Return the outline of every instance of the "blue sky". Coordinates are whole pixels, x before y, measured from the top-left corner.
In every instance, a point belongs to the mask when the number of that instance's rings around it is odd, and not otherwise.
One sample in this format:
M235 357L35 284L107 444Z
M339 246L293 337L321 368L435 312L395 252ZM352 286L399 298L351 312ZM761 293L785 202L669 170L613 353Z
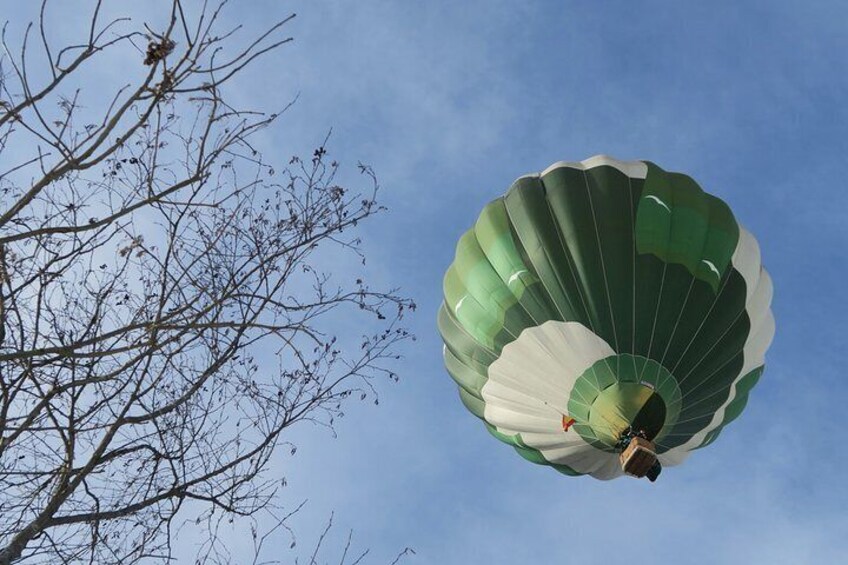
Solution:
M374 166L390 213L364 227L370 277L386 285L400 285L420 306L410 324L419 338L399 366L401 383L381 386L380 405L353 405L333 436L324 428L295 429L297 456L280 455L273 470L288 477L283 503L310 501L294 522L301 544L311 544L333 510L339 547L349 527L359 547L371 547L372 563L387 563L406 545L418 553L407 562L448 564L577 563L724 563L836 563L844 554L848 529L844 413L848 392L844 372L848 311L843 292L848 266L848 195L846 191L848 4L836 1L576 2L318 0L268 1L230 10L227 17L256 26L297 11L289 30L296 41L252 70L253 81L234 87L234 96L258 108L275 109L299 93L299 101L261 141L268 156L308 152L333 127L331 154L352 169L358 159ZM504 192L514 178L561 160L581 160L600 152L624 159L649 159L669 170L685 171L730 204L739 219L758 239L775 287L776 338L767 357L767 369L744 414L710 448L696 453L682 466L665 470L660 481L571 479L528 463L492 438L459 402L455 386L444 370L434 316L441 300L441 278L452 257L456 240L471 224L484 204ZM285 560L289 540L279 537L280 556ZM4 14L14 3L1 1Z

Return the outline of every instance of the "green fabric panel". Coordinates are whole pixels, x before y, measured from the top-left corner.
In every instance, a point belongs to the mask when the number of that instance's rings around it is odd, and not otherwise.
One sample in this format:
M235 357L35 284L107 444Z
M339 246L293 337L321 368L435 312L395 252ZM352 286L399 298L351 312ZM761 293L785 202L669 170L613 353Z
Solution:
M739 226L729 207L721 200L710 195L705 195L710 205L710 228L707 239L704 244L701 261L698 266L697 275L699 279L709 282L715 291L721 278L726 274L731 265L732 256L738 246L739 238Z
M458 244L453 267L469 293L484 310L497 318L504 330L517 337L525 327L536 325L531 317L520 305L514 295L492 266L481 248L473 231L468 231L463 235Z
M480 373L473 368L464 363L446 347L444 353L444 361L448 372L457 384L474 396L482 400L481 389L487 380L486 375Z
M645 254L638 254L636 260L635 270L636 274L635 279L638 283L634 285L634 333L633 346L630 353L648 358L649 350L657 347L654 343L653 335L655 330L661 293L665 288L665 274L669 266L653 255Z
M692 449L699 449L707 446L713 443L718 438L724 428L720 426L717 428L712 430L708 433L704 439L703 443Z
M504 198L508 216L529 261L557 310L551 313L551 318L564 321L579 321L588 327L588 317L580 301L576 285L570 273L570 261L547 202L544 188L537 177L523 177L514 183Z
M680 264L667 264L662 268L661 282L656 307L653 313L649 314L650 328L646 324L645 331L648 332L647 349L638 353L648 358L664 363L668 352L668 345L678 330L681 313L690 299L693 286L693 276Z
M747 332L747 317L725 336L716 349L716 353L706 358L703 364L689 375L678 379L683 395L684 402L680 418L680 423L674 431L675 434L694 435L710 422L713 412L723 404L728 397L733 380L737 377L744 363L744 358L739 342ZM689 439L677 437L680 440ZM734 338L737 342L733 343Z
M483 423L490 434L502 442L515 447L527 447L520 438L520 434L509 435L498 431L496 427L486 422Z
M713 355L718 350L719 344L730 329L734 327L736 349L729 352L734 354L740 351L744 345L749 325L738 326L741 319L745 317L746 289L744 278L734 269L729 272L717 298L710 300L700 292L698 298L703 298L710 306L709 310L696 321L690 321L688 329L692 330L690 336L680 329L680 341L671 344L665 363L678 379L688 379L689 374L697 371L701 373L698 377L703 378L704 374L699 370L706 357ZM702 309L693 310L692 314L701 314ZM693 290L703 286L696 284Z
M764 366L760 366L747 374L735 385L735 395L733 401L726 407L722 425L725 426L740 416L747 403L750 392L758 382L764 370Z
M459 359L465 364L472 367L478 372L486 374L488 367L497 357L497 353L476 341L459 323L444 303L440 308L438 314L438 328L446 347Z
M682 408L679 421L670 434L663 440L660 452L673 448L686 442L710 423L714 414L728 399L733 380L737 377L744 363L744 357L741 347L731 342L741 333L747 334L748 323L747 316L736 325L742 329L730 330L723 340L727 343L719 342L716 354L707 358L704 363L704 369L700 367L688 377L678 380L681 388L684 392Z
M658 301L646 356L664 363L669 350L669 346L680 327L683 311L691 299L697 272L709 229L709 205L703 192L694 181L685 175L661 172L650 167L646 187L651 186L648 182L654 172L658 177L661 192L670 209L668 213L658 201L647 198L650 192L647 188L642 197L639 210L644 206L649 212L659 212L663 217L663 223L668 218L668 240L663 242L664 252L656 252L657 256L665 262Z
M459 392L460 398L467 410L480 419L485 421L484 414L485 408L485 404L481 399L476 397L468 392L463 388L458 388Z
M641 254L653 254L661 260L666 263L669 238L671 234L672 220L672 210L674 206L674 191L665 171L648 163L648 173L644 182L643 189L637 208L635 228L635 233L637 252Z
M496 312L486 309L471 293L458 273L455 265L451 265L445 276L444 283L445 304L449 307L460 324L474 339L490 349L500 352L505 344L514 340L516 336L508 332L504 327Z
M589 316L588 327L619 351L632 351L635 251L633 231L635 206L633 198L641 189L641 180L635 183L619 170L609 166L600 166L586 171L565 167L553 169L542 178L553 215L564 240L569 260L569 272L574 282L574 291Z
M583 422L588 422L591 405L598 393L596 385L580 378L575 384L571 392L568 407L569 416L574 417L579 426Z
M513 234L503 199L498 199L486 206L475 224L474 232L482 250L501 279L532 319L535 325L539 325L555 317L556 307L550 300L533 267L523 256L521 245Z
M636 243L639 253L652 253L665 262L682 265L695 277L708 283L717 292L720 281L726 272L738 243L739 231L738 225L728 206L719 199L703 192L694 180L684 174L668 173L648 162L648 173L637 211L636 230Z
M691 273L696 274L700 267L710 225L710 205L705 194L695 182L688 176L676 173L669 173L668 177L673 190L673 196L670 237L668 244L666 261L672 263L683 265ZM713 273L710 278L714 283L718 280Z
M561 166L549 172L541 179L546 191L548 203L562 240L562 246L567 259L567 271L562 275L569 282L567 293L580 303L589 318L584 324L610 344L614 344L614 335L602 264L602 259L588 185L583 171Z
M733 400L726 407L722 423L708 434L701 445L695 448L697 449L708 446L716 440L724 428L726 426L740 415L746 406L750 392L757 383L763 372L765 366L761 366L746 374L735 386L736 393Z
M515 451L525 459L534 463L542 465L548 465L548 462L538 450L514 446Z
M604 429L596 428L591 420L592 406L602 391L617 382L617 378L608 359L604 359L596 363L577 379L570 394L568 405L569 416L575 418L576 422L574 428L584 440L600 449L608 446L604 439Z
M587 180L602 253L608 302L611 307L611 320L614 324L613 340L609 341L618 352L633 352L635 328L635 285L636 252L634 231L637 200L642 190L643 179L631 179L615 168L605 166L586 170L585 175Z
M588 374L582 375L576 382L571 392L567 406L569 416L575 419L574 430L588 443L603 449L603 444L599 439L590 423L590 416L592 404L601 390L610 384L601 380L602 376L610 376L602 370L601 375L592 371L587 371Z
M736 370L741 370L743 362L743 350L750 328L750 323L747 315L743 315L732 325L716 344L710 353L687 375L681 375L677 378L684 395L689 394L696 396L714 393L716 389L729 387L736 375L728 375L726 383L719 375L729 367L736 365Z
M725 309L729 296L724 296L723 290L728 290L727 279L736 271L729 271L717 296L709 284L699 279L691 279L691 285L688 291L688 298L676 317L674 331L665 341L665 349L662 353L663 364L671 369L677 374L682 357L689 352L692 347L697 348L696 340L707 340L713 343L719 338L720 332L725 330L719 324L705 323L714 308ZM684 267L677 265L668 267L676 271L682 271ZM734 292L732 285L729 292Z
M699 187L687 177L666 172L649 163L649 170L637 209L635 232L637 250L640 254L637 281L638 334L635 353L663 362L670 342L677 330L683 309L689 301L694 284L693 279L706 238L709 208ZM650 256L655 257L661 261L650 260Z
M637 212L636 232L637 250L665 261L661 277L650 263L657 263L644 256L637 263L637 318L638 324L636 353L659 360L677 376L681 357L685 354L692 356L699 354L698 345L715 340L730 325L725 316L714 316L712 321L724 321L724 326L714 323L701 325L704 319L717 303L719 313L729 308L734 316L733 297L717 300L716 294L731 274L727 268L738 241L738 227L727 206L719 200L704 193L692 179L684 175L664 172L651 163ZM705 260L722 273L723 281L714 273ZM736 285L731 285L732 295Z
M727 400L730 390L730 386L722 386L711 381L712 387L710 392L696 397L685 399L686 403L681 411L679 420L670 433L662 440L659 452L663 452L683 444L706 427L712 420L714 414ZM742 364L741 355L717 375L722 381L732 380L738 374Z
M473 228L473 232L479 242L491 264L499 274L503 281L507 281L516 273L520 273L513 282L511 288L515 289L514 295L519 299L527 287L538 281L533 273L528 271L517 250L511 237L509 220L507 216L503 199L498 199L489 203L481 212Z

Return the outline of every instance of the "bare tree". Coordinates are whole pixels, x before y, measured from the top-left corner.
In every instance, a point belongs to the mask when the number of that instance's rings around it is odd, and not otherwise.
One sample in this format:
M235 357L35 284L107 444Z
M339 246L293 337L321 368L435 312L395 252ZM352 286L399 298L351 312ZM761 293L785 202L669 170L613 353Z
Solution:
M339 167L322 144L309 159L287 158L277 168L256 149L255 136L279 116L240 109L228 102L224 92L256 59L286 45L286 17L238 47L238 29L222 29L221 6L206 6L193 15L177 0L173 0L162 28L133 29L131 20L104 18L98 1L80 43L58 48L52 44L44 9L13 47L4 26L0 86L0 565L20 561L51 563L127 563L170 559L173 531L193 512L190 524L210 536L198 561L215 558L216 523L271 510L281 480L268 472L269 458L286 443L284 431L301 421L332 425L347 399L371 395L373 378L388 375L400 341L409 338L399 321L414 304L391 291L373 290L363 279L337 280L318 267L341 254L362 259L356 225L382 210L375 200L378 186L370 168L359 166L366 189L344 188L336 179ZM111 84L86 78L102 58L130 53L134 63ZM356 339L336 330L353 312L358 317Z
M341 554L337 563L340 565L362 565L363 561L369 553L368 549L356 552L352 548L352 543L353 531L349 530L345 543L341 550ZM303 561L303 565L318 565L321 552L333 526L333 515L331 515L325 527L319 536L317 541L308 557L308 561ZM415 555L415 551L408 547L398 553L389 565L397 565L405 557L409 555ZM294 565L300 565L301 561L295 558Z

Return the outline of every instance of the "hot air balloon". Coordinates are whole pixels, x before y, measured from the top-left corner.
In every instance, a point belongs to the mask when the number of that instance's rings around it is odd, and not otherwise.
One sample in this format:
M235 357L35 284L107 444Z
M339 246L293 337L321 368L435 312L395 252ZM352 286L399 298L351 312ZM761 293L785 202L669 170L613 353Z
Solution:
M764 369L764 356L776 328L771 311L772 281L761 265L759 246L753 236L740 225L725 202L703 191L692 178L645 161L622 161L598 155L582 162L558 162L541 173L517 178L505 195L489 203L457 244L455 257L444 278L444 301L438 313L438 327L444 342L444 361L465 406L498 439L512 446L523 457L571 476L586 475L605 480L628 474L655 479L661 467L680 464L692 451L713 443L726 425L739 416Z

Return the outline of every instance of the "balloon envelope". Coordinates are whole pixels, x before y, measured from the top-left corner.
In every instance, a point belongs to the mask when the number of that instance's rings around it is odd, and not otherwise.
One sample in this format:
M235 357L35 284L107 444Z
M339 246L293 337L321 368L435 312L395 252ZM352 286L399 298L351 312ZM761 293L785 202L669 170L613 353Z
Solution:
M540 174L518 178L504 196L486 205L474 226L458 242L455 259L444 277L444 299L438 317L446 367L458 386L462 402L497 437L530 461L551 466L565 474L610 479L622 475L616 443L626 428L643 430L655 444L662 465L678 464L693 450L708 445L742 411L763 370L764 356L774 334L771 279L762 267L756 239L739 225L725 202L704 192L689 176L665 171L650 162L622 161L600 155L579 163L556 163Z

